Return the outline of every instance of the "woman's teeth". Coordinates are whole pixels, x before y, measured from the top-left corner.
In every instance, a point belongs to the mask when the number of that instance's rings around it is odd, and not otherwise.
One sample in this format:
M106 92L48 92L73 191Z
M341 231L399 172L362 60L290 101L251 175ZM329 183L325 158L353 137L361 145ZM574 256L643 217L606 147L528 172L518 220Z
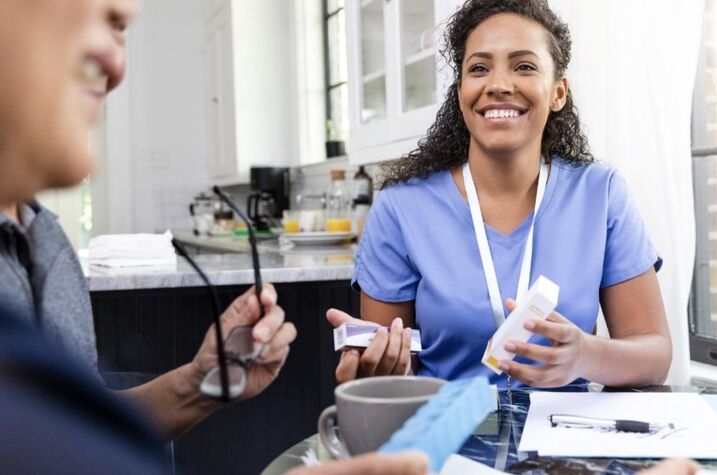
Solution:
M521 114L519 111L512 109L503 110L499 109L492 109L484 112L484 117L491 119L492 118L515 118L520 116Z

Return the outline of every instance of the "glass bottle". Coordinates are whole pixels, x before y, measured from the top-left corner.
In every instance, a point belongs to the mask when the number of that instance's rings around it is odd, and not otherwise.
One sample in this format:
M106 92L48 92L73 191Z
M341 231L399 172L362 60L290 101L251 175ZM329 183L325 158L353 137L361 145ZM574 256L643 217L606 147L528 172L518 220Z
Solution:
M351 222L349 212L351 198L346 186L345 175L345 170L331 170L331 185L327 193L327 203L326 210L327 214L326 229L330 232L347 232L351 231Z
M373 191L371 176L367 174L363 166L359 166L358 170L353 177L355 193L354 198L354 203L371 204Z
M372 179L365 170L364 166L360 166L354 177L354 188L353 213L353 219L352 230L356 235L357 240L360 240L365 220L371 205L373 193Z

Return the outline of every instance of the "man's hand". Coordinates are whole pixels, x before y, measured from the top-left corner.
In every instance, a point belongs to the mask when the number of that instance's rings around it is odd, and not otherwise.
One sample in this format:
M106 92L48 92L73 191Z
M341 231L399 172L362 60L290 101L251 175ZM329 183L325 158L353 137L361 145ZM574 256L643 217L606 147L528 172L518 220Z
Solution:
M693 460L678 458L671 458L663 461L649 469L638 472L638 475L696 475L700 470L700 465Z
M254 325L252 333L255 342L267 344L264 350L249 370L247 385L239 400L250 398L260 393L277 377L289 353L289 345L296 337L297 333L293 324L284 320L284 310L276 304L277 300L276 290L272 284L264 283L261 298L266 315L260 319L260 309L254 286L233 301L221 316L222 333L225 339L232 329L237 326ZM207 332L200 348L193 361L197 380L195 384L197 388L208 371L217 366L217 349L214 326L212 325Z
M422 452L413 451L394 455L386 455L375 453L364 454L347 460L332 461L318 466L295 468L285 475L424 475L428 473L428 460Z

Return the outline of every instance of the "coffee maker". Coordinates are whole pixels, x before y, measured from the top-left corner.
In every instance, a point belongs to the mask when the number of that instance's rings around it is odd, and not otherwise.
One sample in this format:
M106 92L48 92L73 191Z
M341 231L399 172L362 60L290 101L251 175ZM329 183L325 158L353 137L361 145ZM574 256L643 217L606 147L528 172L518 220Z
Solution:
M252 192L247 198L247 214L257 230L268 230L272 227L278 227L284 210L289 208L290 194L289 167L250 167L250 187Z

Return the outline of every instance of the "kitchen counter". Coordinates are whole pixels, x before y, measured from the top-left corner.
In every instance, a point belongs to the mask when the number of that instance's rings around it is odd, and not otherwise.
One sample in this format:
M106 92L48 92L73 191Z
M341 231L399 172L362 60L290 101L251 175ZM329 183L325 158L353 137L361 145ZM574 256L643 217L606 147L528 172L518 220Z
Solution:
M277 242L259 243L261 274L264 282L279 283L348 280L353 276L354 267L355 245L310 247L306 246L295 246L289 249L279 249ZM204 286L203 282L193 269L181 257L177 257L177 266L161 267L108 268L97 266L89 266L86 260L81 261L91 292L106 291L190 287ZM235 252L233 253L196 255L194 259L213 284L218 286L252 284L254 279L250 252ZM216 238L218 246L236 245L238 250L241 245L248 251L248 245L240 241L231 242L229 238Z

